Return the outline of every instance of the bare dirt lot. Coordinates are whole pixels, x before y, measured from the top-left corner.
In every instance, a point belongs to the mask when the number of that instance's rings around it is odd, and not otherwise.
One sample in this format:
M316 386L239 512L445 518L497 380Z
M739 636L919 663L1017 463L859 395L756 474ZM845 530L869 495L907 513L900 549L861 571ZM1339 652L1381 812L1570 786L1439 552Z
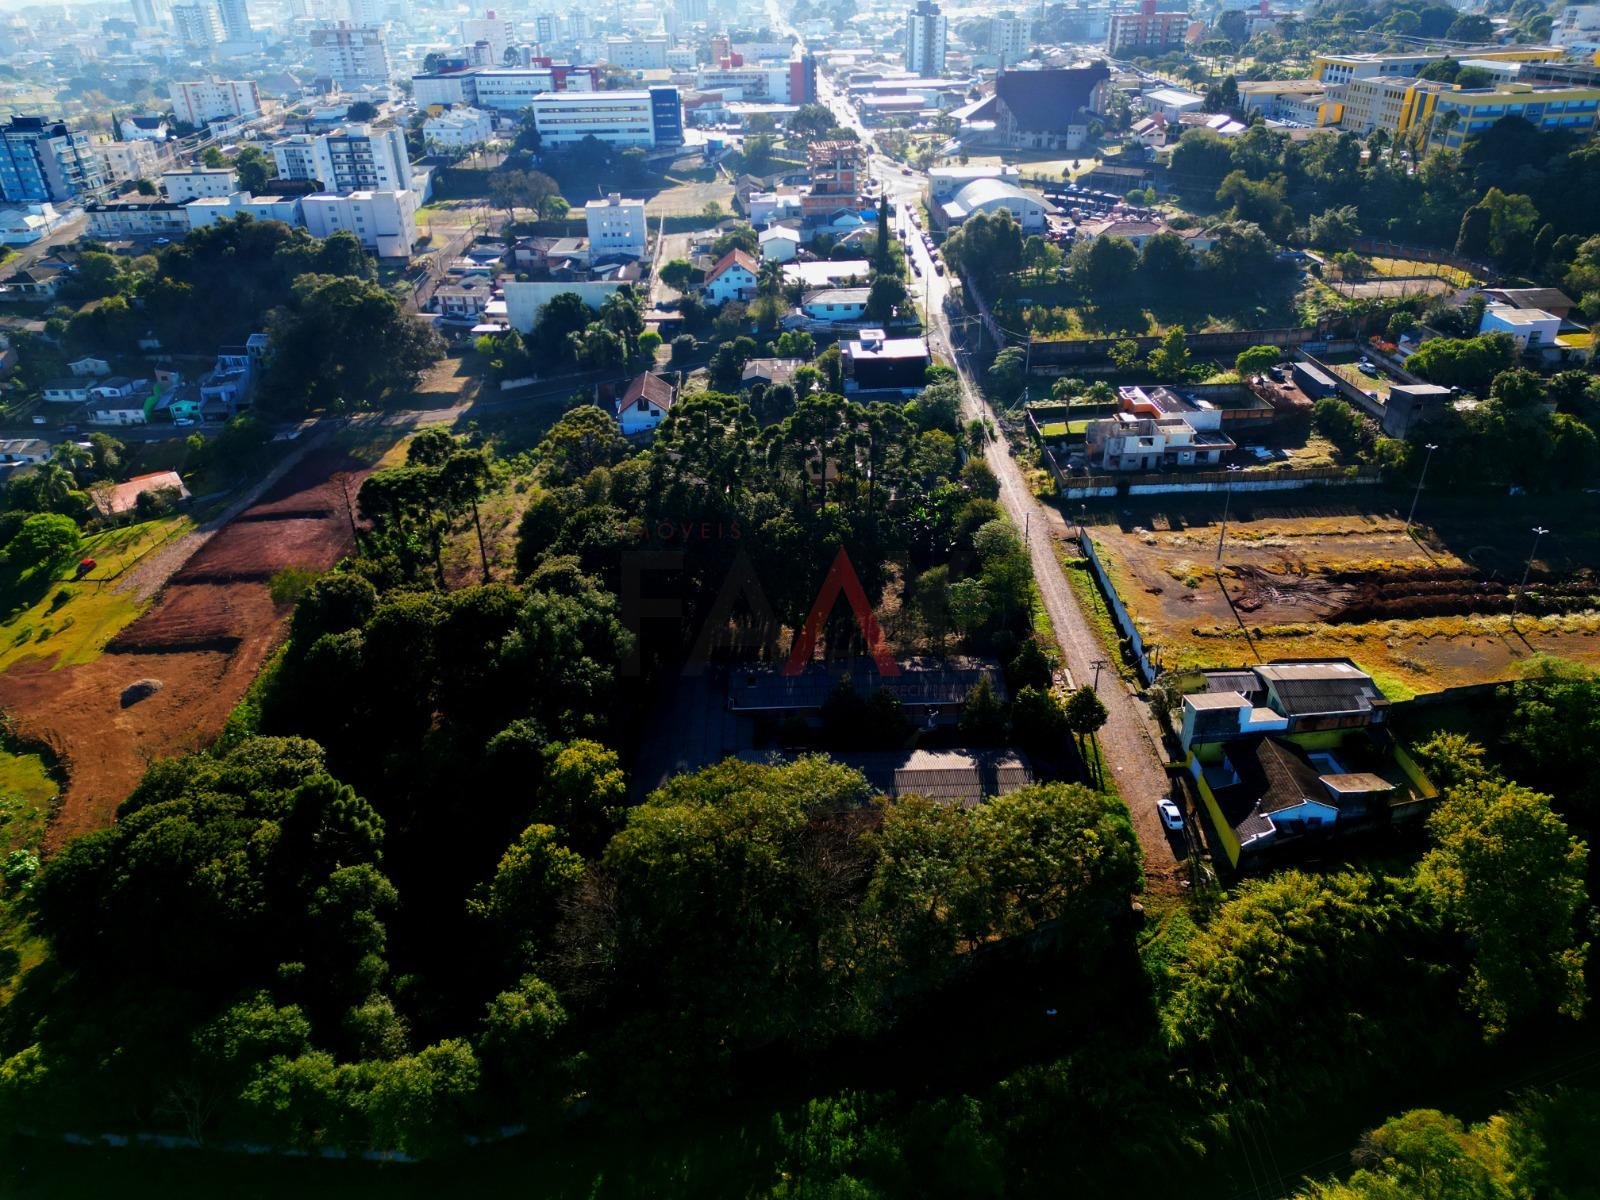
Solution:
M326 570L354 544L340 480L347 482L352 497L369 468L339 449L313 449L247 509L210 538L161 590L151 608L110 642L104 655L90 662L53 670L53 659L31 659L0 676L0 704L15 720L21 737L47 743L63 762L69 781L46 841L52 850L79 833L105 826L150 761L199 748L216 735L282 635L287 608L274 605L267 584L273 573L286 566ZM124 707L123 690L140 679L160 681L160 689Z
M1410 497L1350 488L1303 493L1234 495L1219 569L1215 564L1222 505L1211 498L1131 502L1088 515L1089 528L1121 596L1168 669L1178 671L1283 658L1335 655L1356 659L1396 697L1468 683L1515 677L1518 663L1538 651L1600 663L1600 612L1596 608L1600 539L1595 498L1436 498L1425 494L1412 534L1404 526ZM1513 597L1526 564L1536 523L1551 527L1534 558L1528 596L1513 617Z

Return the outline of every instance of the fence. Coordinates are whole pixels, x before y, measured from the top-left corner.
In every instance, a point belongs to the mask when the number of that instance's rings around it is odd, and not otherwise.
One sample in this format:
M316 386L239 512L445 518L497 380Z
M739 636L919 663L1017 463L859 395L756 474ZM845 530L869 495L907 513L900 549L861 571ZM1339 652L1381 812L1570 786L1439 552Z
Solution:
M1320 325L1315 327L1243 330L1186 334L1185 342L1191 352L1202 355L1232 354L1254 345L1272 345L1282 347L1295 347L1327 341L1331 332L1327 326ZM1033 339L1028 347L1032 368L1096 361L1109 358L1113 348L1121 342L1130 340L1136 343L1142 356L1155 349L1163 342L1160 336L1149 335L1129 339L1112 337L1047 340Z
M1142 679L1147 684L1153 681L1158 672L1148 656L1142 638L1126 608L1099 560L1090 537L1086 531L1080 534L1079 543L1084 556L1090 565L1118 629L1126 641Z
M1442 265L1461 270L1485 280L1494 280L1499 274L1491 264L1475 260L1441 249L1411 246L1372 238L1359 238L1352 243L1352 251L1371 257L1384 257Z
M1381 482L1381 470L1373 467L1347 468L1338 467L1300 468L1238 472L1209 472L1158 474L1071 476L1062 471L1046 448L1045 463L1056 479L1060 495L1066 499L1079 500L1117 497L1228 492L1258 492L1292 490L1312 486L1372 485Z

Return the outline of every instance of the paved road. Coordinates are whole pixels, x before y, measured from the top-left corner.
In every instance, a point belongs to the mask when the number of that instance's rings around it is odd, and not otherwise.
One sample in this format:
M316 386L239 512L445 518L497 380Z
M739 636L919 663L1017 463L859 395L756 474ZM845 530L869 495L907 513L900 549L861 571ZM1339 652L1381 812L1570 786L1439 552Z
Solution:
M1102 754L1119 791L1129 808L1144 857L1147 884L1158 891L1175 887L1181 872L1175 847L1182 847L1164 828L1155 807L1156 800L1171 793L1148 710L1112 668L1100 671L1098 690L1109 716L1099 736ZM1094 663L1109 655L1083 613L1056 557L1056 544L1072 534L1058 510L1038 503L1003 439L988 444L986 458L1000 483L1000 501L1020 529L1025 529L1036 580L1073 686L1095 681ZM928 311L930 340L957 368L968 416L993 416L975 385L965 352L959 349L944 308L949 289L946 277L937 273L933 258L922 242L920 230L908 225L908 204L901 203L897 234L911 247L921 276L908 281L922 291ZM874 155L873 170L890 194L907 201L925 185L924 175L904 176L899 165ZM854 116L833 91L825 89L820 94L842 122L860 129Z

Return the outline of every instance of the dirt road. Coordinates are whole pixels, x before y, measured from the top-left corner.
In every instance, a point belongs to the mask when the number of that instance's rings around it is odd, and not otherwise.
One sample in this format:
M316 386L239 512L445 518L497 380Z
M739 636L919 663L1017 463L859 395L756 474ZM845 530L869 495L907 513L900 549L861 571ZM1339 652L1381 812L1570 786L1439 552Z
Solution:
M1099 672L1099 694L1109 715L1098 737L1104 760L1128 808L1143 852L1147 887L1160 892L1177 888L1182 873L1172 839L1155 809L1157 799L1170 793L1171 786L1163 769L1149 711L1112 669ZM1095 680L1094 663L1108 654L1080 608L1056 556L1055 543L1071 534L1058 511L1039 504L1003 440L989 443L986 457L1000 484L1000 500L1017 527L1026 531L1034 573L1073 687ZM992 416L971 378L964 354L955 353L943 306L944 280L917 238L907 239L914 248L930 290L931 340L956 364L969 416Z

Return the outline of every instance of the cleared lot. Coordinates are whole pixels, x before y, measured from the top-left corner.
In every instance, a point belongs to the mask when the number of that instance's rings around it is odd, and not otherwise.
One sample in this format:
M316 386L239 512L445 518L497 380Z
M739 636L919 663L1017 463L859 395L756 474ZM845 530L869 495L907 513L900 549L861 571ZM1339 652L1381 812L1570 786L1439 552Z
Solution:
M1469 498L1424 496L1412 535L1404 527L1410 497L1352 487L1337 491L1234 495L1219 568L1216 560L1222 501L1168 499L1089 511L1087 523L1116 586L1147 639L1159 646L1166 669L1180 671L1286 658L1341 656L1356 659L1396 697L1470 683L1515 677L1520 662L1538 651L1600 664L1600 624L1594 568L1600 557L1596 498ZM1556 531L1542 540L1520 616L1511 616L1512 595L1526 565L1535 523Z

